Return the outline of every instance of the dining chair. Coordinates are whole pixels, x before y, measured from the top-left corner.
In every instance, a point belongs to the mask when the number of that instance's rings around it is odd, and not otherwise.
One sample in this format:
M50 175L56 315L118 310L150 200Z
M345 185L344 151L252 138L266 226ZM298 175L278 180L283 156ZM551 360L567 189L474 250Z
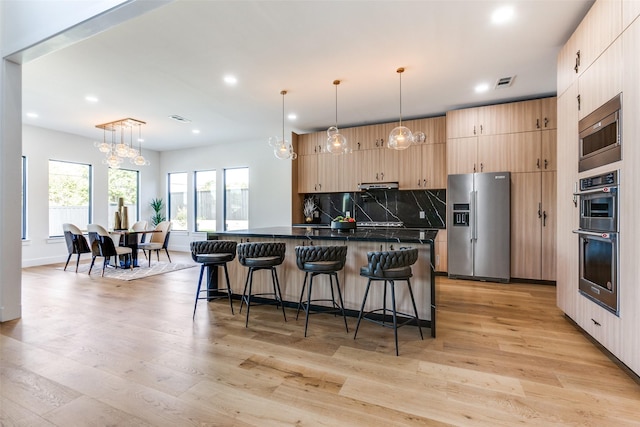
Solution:
M172 225L170 221L162 221L155 228L155 232L151 236L149 242L140 243L137 248L142 249L146 256L146 251L150 252L148 253L149 268L151 264L151 252L156 250L157 259L159 263L159 254L160 250L165 250L170 263L171 259L168 250L168 245L170 233Z
M63 223L63 229L65 240L69 254L63 270L65 271L73 254L77 254L76 268L75 272L77 273L81 254L92 252L81 230L73 224L69 223Z
M126 257L128 262L129 268L133 268L132 255L132 250L130 247L122 246L116 246L109 232L103 227L97 224L88 224L87 227L92 254L92 260L88 274L90 275L96 259L98 257L103 257L104 259L102 270L102 276L104 276L104 272L106 267L109 262L109 258L114 257L116 258L114 265L117 269L120 259L119 261L120 256ZM126 261L124 265L127 265Z

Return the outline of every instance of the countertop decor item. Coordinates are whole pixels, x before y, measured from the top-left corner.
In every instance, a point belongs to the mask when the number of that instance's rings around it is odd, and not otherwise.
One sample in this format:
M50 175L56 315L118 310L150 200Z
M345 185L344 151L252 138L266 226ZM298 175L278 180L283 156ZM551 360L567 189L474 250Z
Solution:
M316 210L316 203L312 196L307 198L305 198L303 208L303 214L305 218L305 223L309 223L313 222L314 218L314 214Z
M339 231L350 230L356 230L357 224L354 218L338 216L333 220L331 222L331 229Z

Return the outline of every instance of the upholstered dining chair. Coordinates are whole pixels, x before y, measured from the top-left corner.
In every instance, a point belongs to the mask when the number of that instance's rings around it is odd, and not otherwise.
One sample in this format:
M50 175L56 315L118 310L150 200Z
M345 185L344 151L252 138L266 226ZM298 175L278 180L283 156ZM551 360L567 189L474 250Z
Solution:
M136 232L145 231L147 228L148 222L144 220L140 220L140 221L135 222L131 228L131 230ZM138 238L138 244L143 243L145 240L146 234L142 233L137 236Z
M170 221L162 221L155 228L156 232L152 233L149 242L140 243L137 248L142 249L146 256L146 250L148 252L149 268L151 264L151 252L156 250L157 259L159 262L159 250L165 250L170 263L171 259L168 250L168 245L171 227L172 225Z
M77 274L81 254L92 252L81 230L73 224L69 223L63 224L63 229L65 240L69 254L63 271L65 271L73 254L77 254L76 267L75 271Z
M128 263L131 269L133 267L132 256L132 250L130 247L114 245L113 239L108 231L103 227L97 224L88 224L87 227L92 254L92 260L88 274L90 275L96 259L98 257L103 257L104 259L102 270L102 276L104 276L104 272L110 257L116 257L115 267L117 268L120 256L124 256L128 258Z

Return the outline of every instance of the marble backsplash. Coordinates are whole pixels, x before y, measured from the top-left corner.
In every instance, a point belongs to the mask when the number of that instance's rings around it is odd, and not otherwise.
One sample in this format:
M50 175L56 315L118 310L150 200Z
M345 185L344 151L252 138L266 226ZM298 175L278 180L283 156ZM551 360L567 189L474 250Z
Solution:
M348 212L359 222L402 222L405 227L418 228L434 228L441 229L446 228L446 189L439 190L376 190L359 192L318 194L308 195L307 198L313 198L316 205L316 212L314 216L314 223L329 224L332 218L340 215L344 216ZM421 210L425 215L424 219L419 218Z

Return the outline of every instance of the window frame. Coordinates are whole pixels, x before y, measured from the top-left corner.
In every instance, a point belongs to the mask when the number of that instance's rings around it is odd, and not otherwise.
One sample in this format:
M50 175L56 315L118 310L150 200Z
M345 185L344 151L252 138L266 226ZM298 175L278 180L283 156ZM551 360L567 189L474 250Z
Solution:
M172 223L172 231L188 231L188 217L189 213L188 204L188 172L169 172L167 175L167 220ZM178 228L179 221L172 216L172 193L171 189L172 183L171 177L180 175L184 175L185 181L184 183L185 187L184 195L187 199L184 204L186 209L185 218L185 228Z
M135 220L132 220L132 217L128 217L129 227L140 219L140 170L121 168L114 168L108 167L108 173L107 180L109 188L111 187L111 177L110 175L111 171L122 171L131 172L135 173L136 177L136 189ZM108 214L108 225L109 229L112 229L114 224L114 219L113 218L115 211L111 211L111 202L109 193L107 194Z
M250 185L249 183L250 169L248 166L241 166L243 167L224 168L223 173L224 202L223 213L223 223L224 231L229 231L236 230L244 228L229 228L228 224L228 220L229 214L227 210L228 206L228 199L227 176L227 172L232 170L236 170L245 169L247 174L247 201L246 212L247 210L246 229L250 228L249 227L249 197L248 197Z
M217 215L217 169L210 169L208 170L200 170L194 171L193 175L194 185L193 191L194 195L194 216L193 214L194 222L194 231L199 232L216 231L218 226ZM213 229L200 229L198 216L199 210L199 199L198 174L202 173L212 173L214 177L213 197L215 201L213 205L213 213L215 225Z
M47 188L49 206L48 207L49 221L51 216L50 196L51 192L51 163L53 162L84 166L87 167L88 172L87 177L88 188L87 217L87 224L92 223L93 213L93 165L89 163L75 162L73 161L49 159L48 162L49 169L48 170L48 190ZM49 231L49 238L62 237L65 233L57 234L51 234L51 224L50 221L48 225ZM78 223L78 227L82 228L82 223Z

